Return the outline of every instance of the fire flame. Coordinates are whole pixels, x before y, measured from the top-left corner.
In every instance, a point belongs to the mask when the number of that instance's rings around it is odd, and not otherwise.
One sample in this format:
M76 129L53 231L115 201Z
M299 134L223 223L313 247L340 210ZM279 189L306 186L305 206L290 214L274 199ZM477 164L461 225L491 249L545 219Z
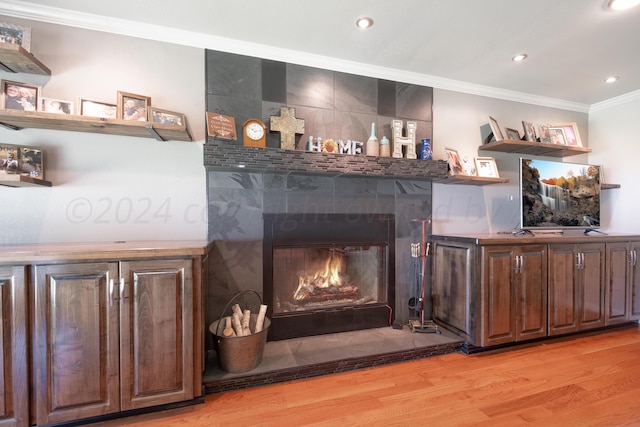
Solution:
M338 287L342 286L342 282L340 273L342 270L342 257L337 255L332 251L331 255L328 256L324 264L324 268L317 270L313 276L299 276L299 283L294 295L294 300L302 300L313 291L314 288L321 288Z

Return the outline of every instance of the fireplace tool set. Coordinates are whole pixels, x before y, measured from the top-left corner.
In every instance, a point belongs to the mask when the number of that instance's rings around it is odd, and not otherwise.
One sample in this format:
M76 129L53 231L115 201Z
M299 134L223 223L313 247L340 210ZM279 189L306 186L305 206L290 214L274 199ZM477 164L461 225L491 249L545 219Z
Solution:
M422 229L421 243L411 243L411 254L413 261L414 276L416 281L415 296L410 299L409 306L417 313L419 310L419 319L413 319L409 320L409 326L412 332L429 333L440 333L437 325L431 320L425 320L425 313L426 283L427 279L425 270L428 260L430 245L426 240L427 232L427 225L431 221L427 219L413 221L421 222Z

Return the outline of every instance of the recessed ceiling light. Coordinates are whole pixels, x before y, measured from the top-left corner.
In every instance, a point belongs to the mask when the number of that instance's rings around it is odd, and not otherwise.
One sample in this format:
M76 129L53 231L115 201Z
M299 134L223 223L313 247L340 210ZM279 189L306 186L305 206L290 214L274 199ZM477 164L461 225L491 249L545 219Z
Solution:
M621 78L618 76L611 76L605 79L606 84L607 83L612 83L617 81Z
M528 56L529 55L521 53L523 54L518 54L512 57L512 61L517 62L521 62L528 58Z
M366 29L372 26L373 25L373 21L371 18L367 17L363 17L356 20L356 26L361 29Z
M640 0L609 0L608 7L609 9L614 10L623 10L631 8L639 4L640 4Z

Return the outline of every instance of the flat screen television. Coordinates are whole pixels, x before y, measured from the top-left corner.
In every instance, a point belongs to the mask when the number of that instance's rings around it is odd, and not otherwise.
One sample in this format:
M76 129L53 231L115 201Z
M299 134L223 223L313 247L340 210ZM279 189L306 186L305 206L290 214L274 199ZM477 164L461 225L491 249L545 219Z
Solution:
M577 229L594 230L600 227L600 195L601 191L600 176L600 166L581 163L572 163L544 160L520 158L521 229L525 230L546 229Z

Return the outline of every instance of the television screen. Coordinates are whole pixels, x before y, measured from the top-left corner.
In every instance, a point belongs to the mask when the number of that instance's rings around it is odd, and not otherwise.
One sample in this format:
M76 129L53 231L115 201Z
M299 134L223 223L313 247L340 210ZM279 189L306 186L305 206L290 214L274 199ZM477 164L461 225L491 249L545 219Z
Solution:
M600 166L586 164L521 158L520 167L521 229L528 229L544 228L548 229L571 228L597 229L600 225Z

